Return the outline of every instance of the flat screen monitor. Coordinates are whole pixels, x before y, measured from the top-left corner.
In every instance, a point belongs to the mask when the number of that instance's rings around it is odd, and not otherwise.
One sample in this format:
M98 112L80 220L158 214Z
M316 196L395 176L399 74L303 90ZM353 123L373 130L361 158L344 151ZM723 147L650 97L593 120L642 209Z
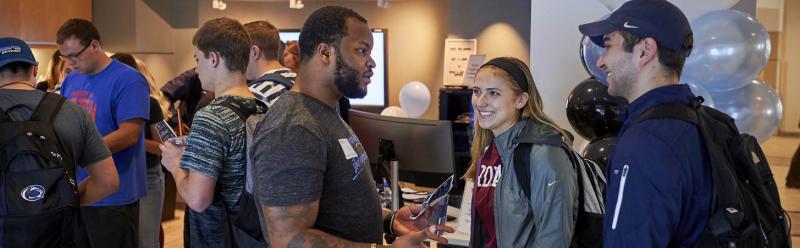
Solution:
M373 75L371 78L371 82L368 86L368 93L363 99L350 99L351 104L357 106L386 106L387 102L387 89L386 66L387 62L386 57L386 29L373 29L372 32L374 41L371 56L375 60L376 66L373 70ZM286 42L295 40L299 40L300 30L282 30L279 34L282 41Z
M375 114L352 109L349 112L349 123L367 153L371 163L378 163L379 139L393 140L396 158L399 163L400 181L409 182L419 186L435 188L447 178L454 173L454 157L452 137L451 120L428 120L392 117Z

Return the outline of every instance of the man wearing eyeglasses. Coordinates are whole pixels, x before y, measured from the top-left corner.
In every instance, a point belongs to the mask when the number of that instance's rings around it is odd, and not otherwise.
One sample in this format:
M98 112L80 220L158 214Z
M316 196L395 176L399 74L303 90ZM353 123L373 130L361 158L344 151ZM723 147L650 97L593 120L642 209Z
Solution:
M149 87L144 77L134 69L110 58L104 52L98 31L91 22L81 19L69 19L57 31L57 44L62 59L75 70L64 79L61 92L66 98L82 107L93 118L97 128L111 152L119 175L120 186L117 192L89 206L82 207L80 212L82 224L76 237L77 247L138 247L138 200L146 194L146 169L143 126L149 115ZM87 172L79 167L77 175L79 182L87 177Z

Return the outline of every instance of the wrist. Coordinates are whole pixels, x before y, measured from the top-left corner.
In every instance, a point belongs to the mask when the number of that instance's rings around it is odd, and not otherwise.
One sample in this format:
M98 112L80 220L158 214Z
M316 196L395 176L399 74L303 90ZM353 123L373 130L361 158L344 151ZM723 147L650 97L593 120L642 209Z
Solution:
M396 235L393 231L393 224L396 214L395 212L391 212L384 220L383 227L383 231L387 234L392 236L396 236Z

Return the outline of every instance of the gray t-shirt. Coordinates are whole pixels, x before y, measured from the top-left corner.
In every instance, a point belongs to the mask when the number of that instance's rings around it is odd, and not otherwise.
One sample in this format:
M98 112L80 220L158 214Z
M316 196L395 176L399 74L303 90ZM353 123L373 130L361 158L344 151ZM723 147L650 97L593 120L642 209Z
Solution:
M95 163L111 156L110 152L97 129L92 118L79 106L66 100L56 117L54 127L56 134L61 142L68 148L71 156L78 164L83 166ZM41 100L45 93L38 90L26 90L0 89L0 109L5 110L22 103L24 107L15 108L9 114L12 119L21 120L25 120L29 119Z
M382 242L382 228L381 211L374 181L372 177L366 153L358 139L347 124L340 118L335 109L309 96L290 91L285 93L277 100L255 132L252 153L254 172L254 193L260 203L275 207L306 204L319 200L318 214L314 228L350 241L377 243Z

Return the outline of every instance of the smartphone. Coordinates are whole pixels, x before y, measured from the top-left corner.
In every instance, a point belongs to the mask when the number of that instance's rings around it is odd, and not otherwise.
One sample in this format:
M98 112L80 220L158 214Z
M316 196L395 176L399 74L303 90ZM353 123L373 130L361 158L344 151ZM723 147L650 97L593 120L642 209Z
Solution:
M158 133L159 137L162 142L168 141L172 143L177 146L185 146L186 144L185 140L181 137L178 137L174 131L165 120L156 123L155 126Z
M162 142L168 141L169 139L177 137L176 133L174 131L165 120L156 123L155 126L161 141Z

